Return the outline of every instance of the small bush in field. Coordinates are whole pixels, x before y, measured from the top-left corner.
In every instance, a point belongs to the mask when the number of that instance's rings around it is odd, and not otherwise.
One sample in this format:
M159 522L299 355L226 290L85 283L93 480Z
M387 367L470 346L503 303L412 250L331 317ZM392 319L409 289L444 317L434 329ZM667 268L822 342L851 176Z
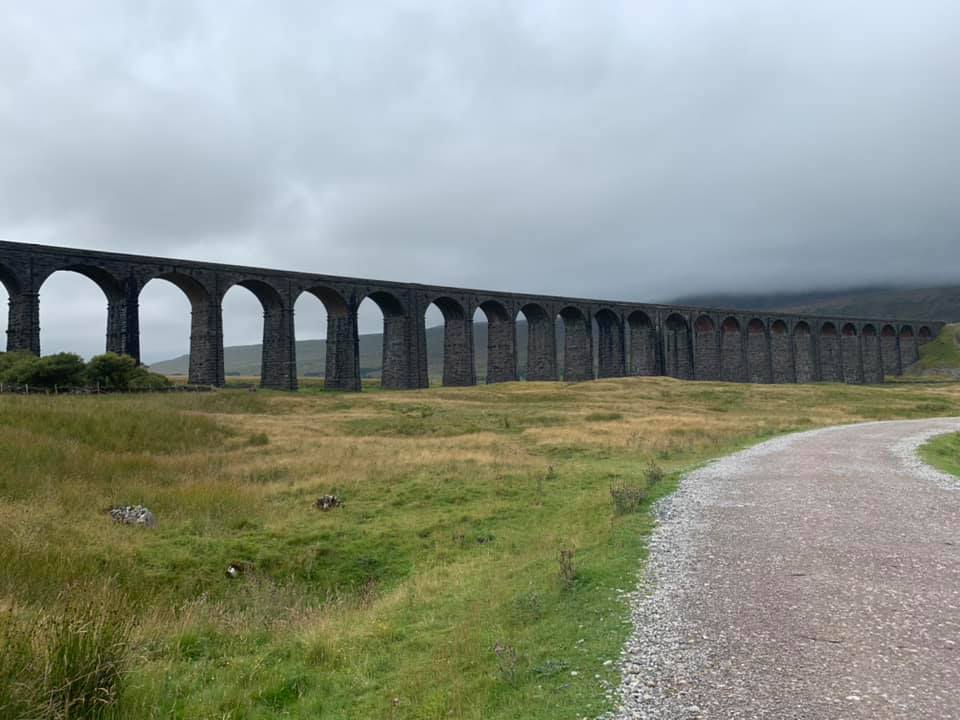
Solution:
M88 363L86 369L86 382L91 385L97 385L106 390L157 390L171 386L170 380L164 376L150 372L145 366L139 365L133 357L109 352L93 357Z
M648 493L647 488L643 486L629 485L621 483L610 487L610 493L614 508L615 513L619 515L637 512L642 504L646 500Z
M260 433L251 434L248 439L247 444L251 446L264 446L268 445L270 441L269 436L265 433L262 432Z
M666 475L662 468L655 462L652 459L648 464L644 472L644 476L647 487L652 488L665 479Z

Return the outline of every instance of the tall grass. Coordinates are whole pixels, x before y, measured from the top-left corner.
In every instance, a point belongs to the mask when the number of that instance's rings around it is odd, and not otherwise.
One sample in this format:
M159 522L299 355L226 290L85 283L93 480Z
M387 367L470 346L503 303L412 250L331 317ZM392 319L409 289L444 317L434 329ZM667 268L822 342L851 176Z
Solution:
M0 397L0 604L4 634L0 660L0 717L218 717L546 719L599 714L609 705L601 682L616 683L615 660L627 630L623 591L633 586L643 555L651 502L671 490L678 472L711 456L780 432L856 420L960 414L960 392L955 385L867 387L827 386L734 386L653 378L564 385L536 383L362 395L228 391L205 394L81 398ZM148 505L160 523L152 530L112 524L104 510L112 504ZM622 513L611 502L611 486L642 489ZM329 493L345 499L345 506L321 513L312 506L316 496ZM225 575L231 562L246 568L239 579Z
M116 706L131 657L132 618L118 604L102 593L93 600L75 589L60 597L50 610L37 610L22 616L8 610L0 614L0 717L16 720L43 718L54 720L94 720L115 716Z

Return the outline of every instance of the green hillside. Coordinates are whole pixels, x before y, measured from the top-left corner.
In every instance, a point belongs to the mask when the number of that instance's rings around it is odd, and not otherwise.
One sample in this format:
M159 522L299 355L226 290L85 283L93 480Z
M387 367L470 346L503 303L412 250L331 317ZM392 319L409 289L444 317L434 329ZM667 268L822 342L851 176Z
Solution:
M945 327L937 338L919 348L920 360L910 368L910 374L940 374L957 375L957 369L960 369L960 324L952 324Z

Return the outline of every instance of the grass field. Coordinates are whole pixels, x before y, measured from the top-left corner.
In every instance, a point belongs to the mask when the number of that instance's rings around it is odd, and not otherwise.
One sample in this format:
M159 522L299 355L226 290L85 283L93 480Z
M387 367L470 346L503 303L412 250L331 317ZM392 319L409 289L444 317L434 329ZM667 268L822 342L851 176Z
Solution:
M629 627L623 592L634 587L650 525L649 502L672 489L678 473L717 455L781 432L850 421L960 414L960 384L911 382L878 387L735 385L638 378L577 384L525 384L353 395L320 393L312 383L296 395L228 389L217 393L86 397L0 397L0 717L237 718L591 718L606 710L605 687L617 684L616 660ZM113 524L104 511L114 504L148 505L160 522L153 530ZM325 492L344 498L344 507L320 513L311 502ZM246 569L238 580L225 575L230 562ZM651 462L667 472L652 485ZM573 551L572 561L560 563L561 551ZM636 509L623 498L645 498Z
M960 433L954 433L936 437L921 448L920 455L925 461L937 468L954 475L960 477Z
M915 373L948 369L955 369L960 368L960 324L952 324L944 327L941 333L933 340L919 347L919 360L910 370Z

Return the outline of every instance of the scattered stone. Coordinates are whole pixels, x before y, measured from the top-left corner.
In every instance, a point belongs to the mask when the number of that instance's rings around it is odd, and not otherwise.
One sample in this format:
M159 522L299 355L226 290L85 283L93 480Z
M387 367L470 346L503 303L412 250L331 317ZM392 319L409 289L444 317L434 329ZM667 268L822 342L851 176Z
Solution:
M335 495L321 495L314 503L314 507L322 511L327 511L334 508L341 507L344 505L343 501Z
M110 509L109 513L114 522L123 524L136 525L144 527L155 527L157 523L155 516L150 510L141 505L135 505L133 506L117 506Z
M254 568L253 564L248 562L240 561L240 562L229 563L226 573L227 577L231 579L236 579L246 574L250 574L253 572Z

